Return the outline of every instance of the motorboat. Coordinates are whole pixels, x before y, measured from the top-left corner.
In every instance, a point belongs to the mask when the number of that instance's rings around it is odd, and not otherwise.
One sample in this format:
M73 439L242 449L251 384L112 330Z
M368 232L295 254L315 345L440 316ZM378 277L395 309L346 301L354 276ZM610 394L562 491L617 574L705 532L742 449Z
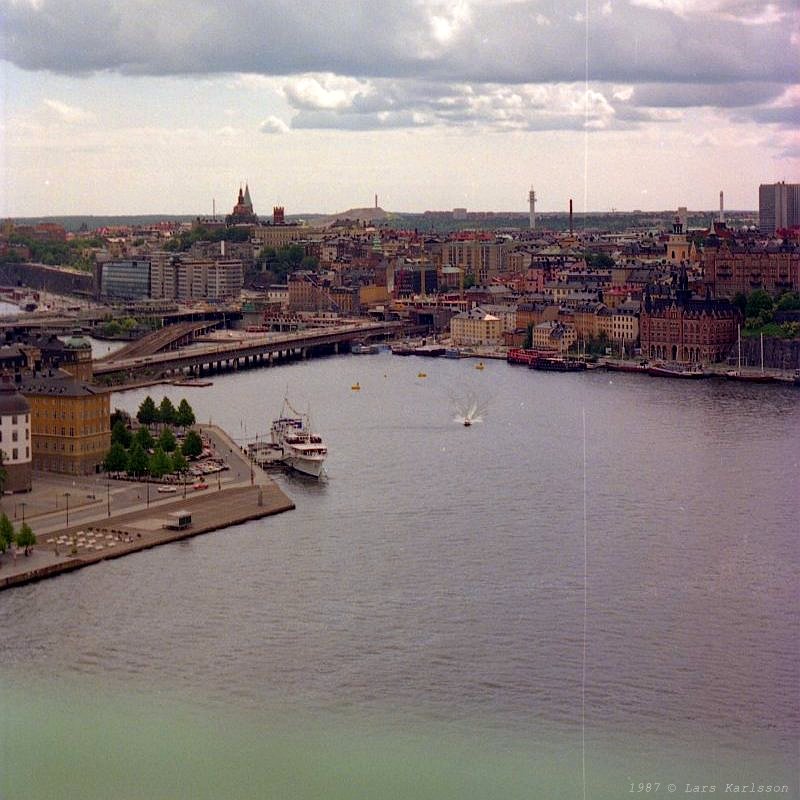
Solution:
M285 398L279 417L274 420L271 427L271 443L282 450L282 462L297 471L316 478L320 477L327 454L327 448L321 437L312 431L310 414L297 412Z

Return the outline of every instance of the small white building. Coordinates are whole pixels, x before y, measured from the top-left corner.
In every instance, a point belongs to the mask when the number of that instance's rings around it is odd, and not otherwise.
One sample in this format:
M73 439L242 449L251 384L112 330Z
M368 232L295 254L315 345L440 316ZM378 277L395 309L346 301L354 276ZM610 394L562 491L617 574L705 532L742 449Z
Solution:
M0 386L0 449L2 453L3 467L6 471L5 492L26 492L31 490L32 453L31 448L31 414L29 401L18 392L8 376L3 376Z

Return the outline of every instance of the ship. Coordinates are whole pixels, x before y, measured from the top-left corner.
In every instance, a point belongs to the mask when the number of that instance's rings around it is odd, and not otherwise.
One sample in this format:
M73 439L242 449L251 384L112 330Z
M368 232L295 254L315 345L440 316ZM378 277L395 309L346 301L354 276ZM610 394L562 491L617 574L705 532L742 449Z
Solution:
M528 367L532 369L545 371L564 372L570 372L585 371L587 367L586 363L577 359L558 357L536 357Z
M282 451L282 461L288 466L301 473L317 478L321 476L327 453L327 448L322 438L312 431L310 414L297 412L285 398L280 415L272 423L270 432L272 444Z
M697 364L690 365L680 364L671 364L657 363L648 367L646 371L649 375L657 377L664 377L686 379L700 379L710 377L710 374L704 371L701 365Z

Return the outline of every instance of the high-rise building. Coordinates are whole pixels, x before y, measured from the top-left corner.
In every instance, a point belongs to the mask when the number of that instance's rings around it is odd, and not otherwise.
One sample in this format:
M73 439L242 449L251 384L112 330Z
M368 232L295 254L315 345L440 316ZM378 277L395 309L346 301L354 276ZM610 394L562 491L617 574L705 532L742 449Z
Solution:
M768 235L774 234L778 230L800 226L800 184L788 184L784 182L780 182L773 184L763 184L759 186L759 230L761 234Z

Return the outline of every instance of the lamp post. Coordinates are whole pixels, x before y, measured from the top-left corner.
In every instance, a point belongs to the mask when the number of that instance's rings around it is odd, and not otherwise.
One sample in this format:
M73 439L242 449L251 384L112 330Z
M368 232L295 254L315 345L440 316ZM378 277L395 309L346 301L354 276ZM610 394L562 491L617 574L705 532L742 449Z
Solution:
M110 495L110 479L107 475L107 516L109 517L111 516Z
M150 479L146 480L146 507L149 508L149 504L150 500L149 495L149 480Z
M69 493L68 491L64 493L66 504L66 527L69 527L69 503L70 491Z
M20 504L22 508L22 523L24 526L25 522L25 508L27 503L25 501L21 501Z

